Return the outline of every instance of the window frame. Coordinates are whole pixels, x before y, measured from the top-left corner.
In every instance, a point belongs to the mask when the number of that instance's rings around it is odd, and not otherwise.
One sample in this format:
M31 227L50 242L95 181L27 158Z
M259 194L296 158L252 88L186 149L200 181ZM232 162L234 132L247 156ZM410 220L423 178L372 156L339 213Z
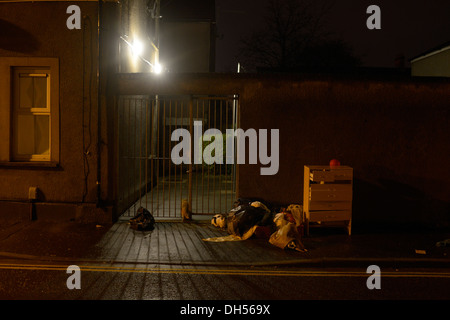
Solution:
M59 103L59 58L9 57L0 57L0 141L7 142L0 144L0 166L43 166L52 167L59 166L60 156L60 134ZM48 80L47 91L47 104L46 108L31 108L29 114L39 115L43 110L45 115L49 115L49 154L44 156L35 155L31 156L17 156L15 148L15 119L16 113L15 106L16 105L14 79L16 70L33 70L39 70L45 69L50 76Z
M11 126L13 130L12 135L12 146L11 144L12 152L12 161L51 161L51 125L52 121L51 112L51 73L49 68L45 68L13 67L13 84L12 107L12 122ZM28 154L19 153L19 131L21 129L15 126L18 122L18 117L22 115L29 116L48 116L49 121L48 144L48 153L44 154L38 154L34 153ZM23 108L21 98L21 85L20 80L23 74L31 78L46 78L46 86L45 107L36 107L32 106L29 108Z

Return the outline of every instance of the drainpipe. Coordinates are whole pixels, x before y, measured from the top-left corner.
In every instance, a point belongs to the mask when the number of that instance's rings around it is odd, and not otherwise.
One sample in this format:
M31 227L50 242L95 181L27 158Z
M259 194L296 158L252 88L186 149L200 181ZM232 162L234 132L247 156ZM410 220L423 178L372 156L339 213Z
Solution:
M97 189L97 207L102 207L101 190L101 129L101 111L102 91L100 78L100 74L101 68L100 69L101 59L101 37L102 15L102 0L98 0L98 42L97 46L98 52L97 79L97 88L98 92L97 94L98 98L97 113L97 177L96 181Z

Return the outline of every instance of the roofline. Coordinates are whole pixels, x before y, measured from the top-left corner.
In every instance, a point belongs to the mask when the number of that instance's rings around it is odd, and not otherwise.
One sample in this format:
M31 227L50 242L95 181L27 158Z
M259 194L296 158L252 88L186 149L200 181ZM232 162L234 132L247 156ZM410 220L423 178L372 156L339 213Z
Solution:
M450 44L448 43L447 43L443 45L445 46L439 47L426 53L424 53L411 59L410 62L415 62L420 60L434 55L450 49Z

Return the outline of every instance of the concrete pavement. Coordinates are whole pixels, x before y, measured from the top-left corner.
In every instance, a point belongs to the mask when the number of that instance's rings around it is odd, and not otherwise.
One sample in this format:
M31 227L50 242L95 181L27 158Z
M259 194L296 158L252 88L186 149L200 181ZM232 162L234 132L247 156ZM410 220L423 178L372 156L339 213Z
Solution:
M371 264L393 267L450 267L450 247L437 247L436 243L450 238L450 233L430 231L368 230L360 231L356 228L351 236L346 235L344 230L334 228L314 229L308 237L303 237L304 245L309 250L305 253L281 249L272 245L264 238L252 238L244 241L222 242L209 242L202 239L227 235L225 231L218 229L210 224L208 220L202 219L190 223L172 222L157 222L153 231L137 231L130 228L126 221L119 221L112 225L81 224L69 221L6 221L0 229L0 260L9 259L19 259L79 263L85 262L132 263L184 265L237 266L367 266Z

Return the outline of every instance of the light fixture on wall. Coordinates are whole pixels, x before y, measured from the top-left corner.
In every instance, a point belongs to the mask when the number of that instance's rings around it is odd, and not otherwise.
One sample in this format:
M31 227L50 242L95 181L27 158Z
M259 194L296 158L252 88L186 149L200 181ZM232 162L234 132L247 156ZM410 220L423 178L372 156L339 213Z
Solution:
M139 39L135 38L133 39L133 43L129 42L124 36L120 36L120 39L124 41L130 48L131 52L133 56L138 58L151 67L151 71L156 74L161 74L163 70L163 69L162 65L158 62L152 63L143 57L141 56L144 52L144 45Z
M142 55L144 51L144 47L141 41L137 39L134 39L132 44L129 46L131 46L131 50L133 54L133 55L137 56L141 56Z
M157 62L156 62L153 67L153 72L157 74L160 74L161 73L163 69L161 65L162 64L160 64Z

